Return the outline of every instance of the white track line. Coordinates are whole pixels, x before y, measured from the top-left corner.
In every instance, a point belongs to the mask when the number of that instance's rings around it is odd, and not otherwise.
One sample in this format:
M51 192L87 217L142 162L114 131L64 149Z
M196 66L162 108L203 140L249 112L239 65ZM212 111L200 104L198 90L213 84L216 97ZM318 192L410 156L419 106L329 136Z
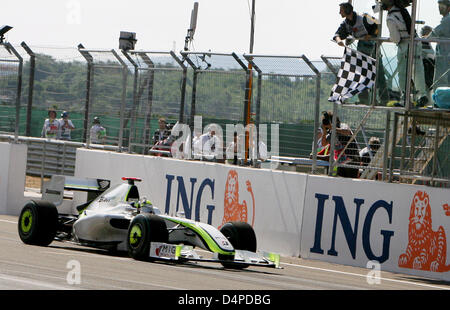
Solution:
M282 262L279 264L302 268L316 270L333 273L335 273L353 276L362 277L367 277L367 275L358 274L354 273L347 272L335 270L308 266L296 264L284 263ZM446 290L450 290L450 286L449 288L444 287L425 284L420 283L401 280L385 278L381 277L378 279L382 281L387 281L399 283L403 284L421 286L436 289Z
M8 223L13 224L18 224L18 221L14 221L4 220L0 219L0 222Z

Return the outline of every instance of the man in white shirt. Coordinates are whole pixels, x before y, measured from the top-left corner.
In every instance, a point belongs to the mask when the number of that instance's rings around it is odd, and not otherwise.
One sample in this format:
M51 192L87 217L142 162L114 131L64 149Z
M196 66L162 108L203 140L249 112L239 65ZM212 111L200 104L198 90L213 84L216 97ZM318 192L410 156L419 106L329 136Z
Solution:
M59 121L56 118L57 115L55 110L51 108L48 112L48 114L49 118L44 121L44 123L41 134L41 137L45 138L58 139L60 138L60 130L61 126Z
M71 131L75 128L72 122L69 118L69 113L66 111L64 111L61 115L61 119L59 120L61 127L61 140L65 140L70 141L71 139Z
M404 8L396 6L394 0L382 0L383 8L387 10L388 13L386 22L390 33L390 40L397 44L398 52L397 50L398 71L400 91L403 93L403 99L406 89L406 81L408 61L409 42L411 26L411 18L407 10ZM421 44L416 43L415 48L414 71L414 75L413 79L416 91L418 91L417 102L420 106L425 106L430 100L425 81L422 53L422 48Z
M100 121L99 117L95 117L93 121L93 125L90 130L90 142L96 144L103 144L105 143L106 135L106 129L102 126L100 125Z
M200 140L202 144L202 153L205 159L214 159L220 153L220 149L222 146L222 144L219 138L218 138L214 129L211 129L209 132L200 136Z

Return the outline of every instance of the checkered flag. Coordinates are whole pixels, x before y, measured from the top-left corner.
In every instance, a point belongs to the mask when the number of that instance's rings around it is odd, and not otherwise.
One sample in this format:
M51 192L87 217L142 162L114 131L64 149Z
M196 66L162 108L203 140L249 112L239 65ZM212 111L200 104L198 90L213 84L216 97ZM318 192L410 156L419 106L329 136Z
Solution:
M344 55L341 63L341 67L338 73L336 83L333 87L328 101L342 103L347 99L362 92L364 90L368 88L372 88L375 82L376 74L376 60L373 58L350 48L346 47Z

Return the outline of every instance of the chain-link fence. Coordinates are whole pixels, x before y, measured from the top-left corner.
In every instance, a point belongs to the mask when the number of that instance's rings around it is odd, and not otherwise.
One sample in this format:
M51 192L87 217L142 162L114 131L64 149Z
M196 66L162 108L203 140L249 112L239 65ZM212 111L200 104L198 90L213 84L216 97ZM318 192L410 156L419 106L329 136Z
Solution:
M416 111L410 112L400 112L395 114L394 121L395 128L392 139L392 161L389 167L391 181L405 182L415 184L422 184L445 187L450 187L450 162L449 158L450 144L449 134L450 132L450 115L447 113L442 113L430 111L424 114Z
M347 176L352 171L360 178L448 186L449 159L448 155L448 123L444 112L433 108L435 123L423 122L430 115L423 109L416 109L414 116L408 115L406 132L402 124L405 113L409 113L405 107L395 105L391 107L380 106L377 100L374 105L353 105L360 102L357 97L341 107L327 101L341 63L341 57L323 56L321 60L311 61L304 56L254 55L188 52L178 55L173 52L90 50L80 46L76 48L47 48L36 46L29 47L25 45L14 47L16 53L2 45L0 52L0 100L0 131L4 133L40 137L44 120L48 117L48 108L56 109L59 118L63 111L67 111L75 127L71 132L71 140L75 142L89 142L90 129L96 116L106 131L106 138L100 142L127 152L145 154L154 146L153 136L159 125L157 120L164 117L169 124L180 122L194 127L194 116L202 116L203 126L214 123L225 129L227 124L246 124L247 119L258 125L268 125L267 146L271 146L270 124L276 124L279 128L277 157L268 159L306 168L300 171L316 172L317 165L327 169L327 174ZM318 156L320 128L326 110L335 116L352 131L343 138L342 133L329 131L330 151L334 156ZM398 82L398 74L394 68L396 55L386 47L382 53L388 85L393 88ZM418 134L411 133L413 120L419 125Z
M314 125L316 108L320 101L320 74L317 68L304 56L251 55L244 55L245 59L249 62L257 73L253 83L254 93L253 97L254 113L254 120L256 124L279 124L279 155L285 157L309 157L312 150L311 145L314 132Z
M130 136L129 151L134 152L147 154L149 148L153 147L156 143L153 138L154 132L159 129L158 119L162 118L166 120L166 126L169 128L178 121L185 123L187 111L185 104L186 100L187 68L176 54L172 52L142 51L132 51L123 53L134 68L133 104L130 110Z
M23 73L23 58L11 44L7 43L1 43L0 46L0 132L7 133L14 133L16 138L19 134L21 103L21 97Z

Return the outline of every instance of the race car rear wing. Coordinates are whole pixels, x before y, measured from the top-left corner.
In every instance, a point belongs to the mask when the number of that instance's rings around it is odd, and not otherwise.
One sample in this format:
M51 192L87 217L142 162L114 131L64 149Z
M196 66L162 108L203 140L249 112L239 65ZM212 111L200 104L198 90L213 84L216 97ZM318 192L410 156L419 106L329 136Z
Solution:
M57 206L63 203L64 195L64 191L80 191L88 193L88 200L92 200L110 187L110 180L101 179L85 178L79 178L70 176L56 175L52 175L50 181L46 181L43 183L42 194L42 200L48 201L53 203Z

